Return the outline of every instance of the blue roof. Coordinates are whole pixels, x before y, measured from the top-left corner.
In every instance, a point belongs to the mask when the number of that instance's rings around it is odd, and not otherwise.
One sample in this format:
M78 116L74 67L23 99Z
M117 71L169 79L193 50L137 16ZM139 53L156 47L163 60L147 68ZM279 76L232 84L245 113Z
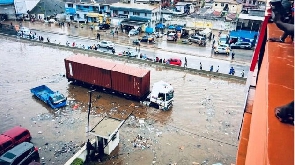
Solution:
M242 30L239 30L235 31L231 31L230 34L231 37L237 37L241 38L254 39L254 36L258 34L257 32L253 31Z
M0 5L7 5L14 4L14 0L0 0Z

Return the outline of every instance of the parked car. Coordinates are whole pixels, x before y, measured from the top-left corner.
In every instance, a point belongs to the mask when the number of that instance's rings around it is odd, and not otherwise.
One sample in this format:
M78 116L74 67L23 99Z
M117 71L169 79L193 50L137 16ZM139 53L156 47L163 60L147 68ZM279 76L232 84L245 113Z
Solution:
M102 24L98 25L99 29L100 30L106 30L110 28L110 25L108 24Z
M0 164L3 165L26 165L33 161L35 158L35 160L39 158L38 148L36 147L31 143L27 142L25 142L18 144L18 145L4 153L0 158Z
M237 43L233 43L229 46L233 49L239 48L242 49L251 49L252 47L251 43L249 42L235 42Z
M226 47L222 47L218 46L214 49L214 53L217 54L225 54L229 55L230 51L230 49Z
M230 48L229 44L216 44L215 43L214 48L220 47L224 47L230 49Z
M185 40L182 40L182 44L187 44L191 45L193 43L191 42L187 39L183 39Z
M159 38L163 37L163 34L159 33L160 32L156 32L153 34L156 38Z
M2 154L16 145L17 145L23 142L29 142L31 139L30 131L25 128L18 126L16 126L6 131L0 135L0 155Z
M129 32L129 35L138 35L139 33L139 31L135 29L131 29Z
M99 47L101 47L109 49L113 49L114 47L114 43L113 43L110 41L101 41L96 45Z
M174 41L176 36L176 33L169 33L167 36L167 41Z
M219 39L218 44L227 44L227 35L223 34L221 35L220 35Z
M154 37L145 35L146 36L144 36L138 39L142 42L149 42L147 41L152 42L154 42Z
M167 61L168 64L172 65L181 66L182 65L182 61L178 58L169 58Z
M206 40L204 37L196 35L190 37L189 36L188 41L200 44L201 42L205 42Z

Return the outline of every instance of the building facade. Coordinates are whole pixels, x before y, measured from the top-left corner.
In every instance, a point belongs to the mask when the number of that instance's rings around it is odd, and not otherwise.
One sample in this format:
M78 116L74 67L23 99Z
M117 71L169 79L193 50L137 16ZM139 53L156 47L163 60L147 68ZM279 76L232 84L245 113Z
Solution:
M125 22L125 25L136 26L140 26L143 31L146 27L155 27L156 23L159 22L161 17L160 12L160 5L153 5L145 4L139 3L141 4L135 3L122 3L118 2L111 5L110 4L110 9L111 17L114 18L118 18L122 19L122 22Z
M108 18L110 14L110 5L108 4L102 4L93 2L91 3L80 2L76 3L72 2L66 2L65 5L66 20L70 21L74 21L88 23L102 23L108 21Z
M14 19L16 18L14 3L14 0L1 0L0 3L0 22L5 20Z
M240 13L242 10L243 6L242 4L238 4L236 1L228 0L215 0L215 1L212 6L212 9L215 11L221 12L236 13Z

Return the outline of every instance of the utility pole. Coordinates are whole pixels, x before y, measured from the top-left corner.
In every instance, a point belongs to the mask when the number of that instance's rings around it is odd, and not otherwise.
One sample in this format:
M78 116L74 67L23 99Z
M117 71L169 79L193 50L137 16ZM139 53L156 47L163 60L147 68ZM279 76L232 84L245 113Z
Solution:
M89 95L89 103L88 114L88 118L87 131L87 136L89 136L89 132L90 128L89 130L89 124L90 112L92 104L91 100L92 96L92 92L96 91L94 90L90 90L92 91L88 91Z

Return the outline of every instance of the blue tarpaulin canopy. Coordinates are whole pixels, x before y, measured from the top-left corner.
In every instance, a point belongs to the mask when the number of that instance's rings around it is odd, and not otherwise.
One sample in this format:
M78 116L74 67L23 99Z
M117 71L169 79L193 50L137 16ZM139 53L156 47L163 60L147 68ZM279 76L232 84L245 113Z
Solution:
M153 33L154 29L150 27L146 27L145 32L148 33Z
M14 4L14 0L0 0L0 5L7 5Z
M183 27L179 25L175 27L176 32L177 31L181 31Z
M166 26L161 23L158 23L160 24L157 24L155 28L160 29L166 28L164 27Z
M231 31L230 33L230 37L234 37L248 39L254 39L254 36L258 34L257 32L253 31L242 30L239 30L235 31Z
M171 25L167 28L170 29L175 29L175 26Z

